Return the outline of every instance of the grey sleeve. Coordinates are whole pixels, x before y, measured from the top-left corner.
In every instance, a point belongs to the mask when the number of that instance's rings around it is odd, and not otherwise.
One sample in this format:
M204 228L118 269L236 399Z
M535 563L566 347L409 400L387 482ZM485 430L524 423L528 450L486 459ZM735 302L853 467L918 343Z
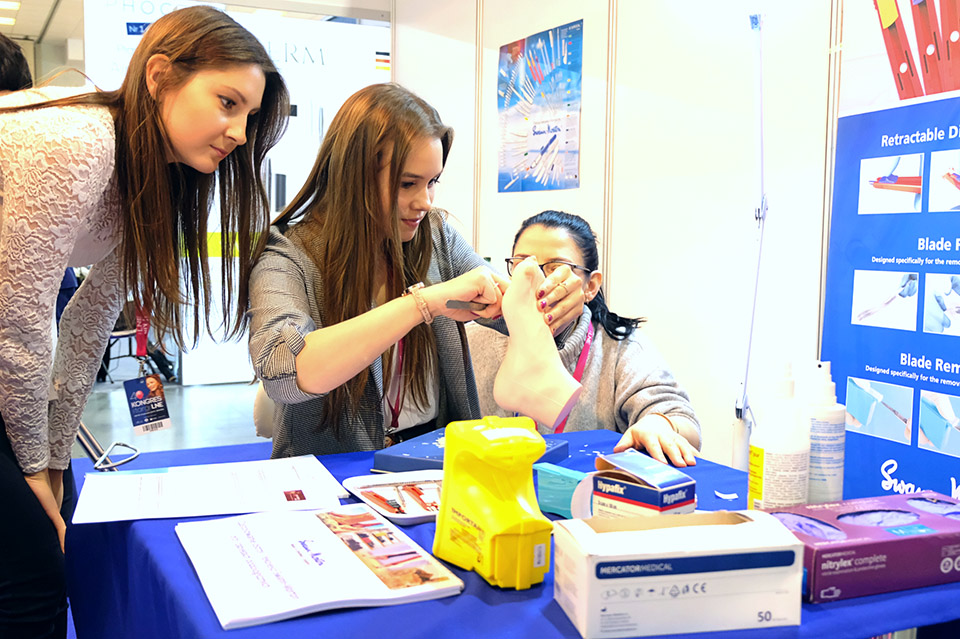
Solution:
M304 336L318 328L310 312L307 275L304 269L304 261L309 259L275 228L271 227L268 245L252 270L250 282L250 316L249 347L252 364L257 375L262 381L267 395L273 400L288 404L300 403L320 396L302 391L296 382L296 357L305 345Z
M693 423L699 432L701 428L687 393L679 384L652 342L637 329L632 335L621 343L616 365L616 379L615 402L618 431L624 432L648 413L661 413L668 416L676 415L685 417Z

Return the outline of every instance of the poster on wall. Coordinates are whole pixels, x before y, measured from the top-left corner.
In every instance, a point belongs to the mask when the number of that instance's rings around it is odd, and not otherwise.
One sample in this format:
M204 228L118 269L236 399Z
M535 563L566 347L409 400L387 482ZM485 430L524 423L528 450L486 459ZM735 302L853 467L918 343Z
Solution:
M847 437L844 498L930 490L960 498L960 199L960 17L955 3L926 0L845 3L833 200L825 300L821 359L830 361L839 399L847 406Z
M513 192L578 188L580 182L579 165L583 21L579 20L502 46L499 51L498 74L499 153L498 192Z

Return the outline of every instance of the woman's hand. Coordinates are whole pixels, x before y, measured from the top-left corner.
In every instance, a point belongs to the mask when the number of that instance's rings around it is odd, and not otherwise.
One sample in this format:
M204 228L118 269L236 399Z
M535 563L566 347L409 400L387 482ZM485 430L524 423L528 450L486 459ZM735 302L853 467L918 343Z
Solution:
M583 281L568 265L561 265L546 278L539 288L537 294L538 309L544 314L544 318L555 337L562 329L581 315L585 299L583 287Z
M450 280L432 285L423 289L422 294L427 303L432 316L445 316L460 322L466 322L481 318L494 318L501 314L501 304L502 296L509 282L489 268L481 266ZM446 303L449 299L467 302L475 302L488 305L484 310L480 311L447 308Z
M614 448L614 452L621 452L630 448L644 450L652 457L664 463L671 463L677 467L683 467L696 465L695 457L697 450L686 438L674 430L670 420L659 414L648 414L642 418L628 429Z
M39 501L46 514L51 520L58 534L61 550L64 551L64 543L66 526L59 510L59 499L62 495L62 471L49 471L45 469L37 473L24 475L25 480ZM59 498L57 492L61 493Z

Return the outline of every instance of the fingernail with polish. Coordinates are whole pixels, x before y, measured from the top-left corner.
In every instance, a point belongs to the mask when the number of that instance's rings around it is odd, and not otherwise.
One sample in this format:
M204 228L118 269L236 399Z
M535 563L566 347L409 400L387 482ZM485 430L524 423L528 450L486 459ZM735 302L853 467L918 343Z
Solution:
M553 315L548 313L547 318L548 323L553 321Z
M537 295L538 299L542 298L545 294L545 292L544 290L540 290Z
M544 300L540 301L540 307L541 309L545 309L546 307L546 302L547 301Z

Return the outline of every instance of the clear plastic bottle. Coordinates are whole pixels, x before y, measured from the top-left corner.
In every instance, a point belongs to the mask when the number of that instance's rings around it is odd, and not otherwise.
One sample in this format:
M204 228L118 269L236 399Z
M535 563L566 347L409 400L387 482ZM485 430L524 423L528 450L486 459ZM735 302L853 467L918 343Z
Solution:
M785 507L806 503L808 495L810 452L810 437L809 422L799 409L794 393L794 381L791 368L788 364L785 374L773 396L756 404L756 422L751 436L748 493L748 509L765 509Z
M810 459L808 503L822 503L843 500L844 461L845 451L845 407L837 402L835 385L830 376L829 362L821 362L817 370L816 381L812 387L808 410L810 422Z

